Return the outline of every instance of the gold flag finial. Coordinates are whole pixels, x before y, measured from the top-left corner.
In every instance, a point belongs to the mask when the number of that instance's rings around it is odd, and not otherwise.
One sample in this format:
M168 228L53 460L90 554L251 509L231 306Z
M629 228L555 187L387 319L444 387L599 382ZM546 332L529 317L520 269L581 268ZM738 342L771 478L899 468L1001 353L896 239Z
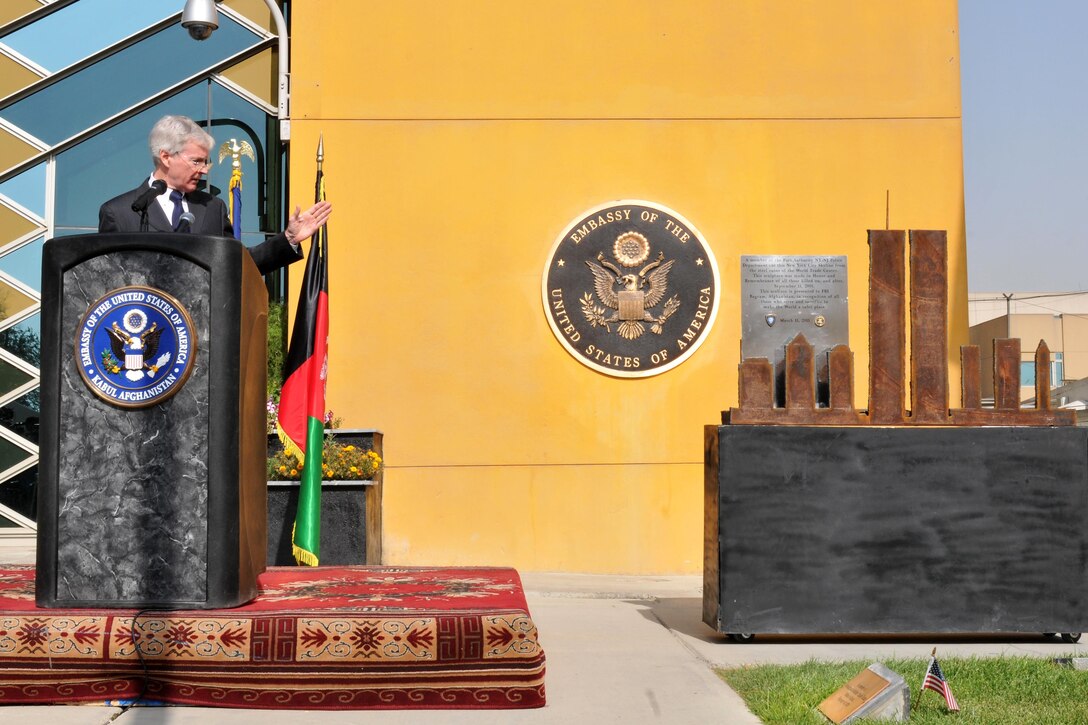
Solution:
M240 142L233 138L220 145L219 150L218 159L220 163L229 156L232 160L232 169L240 169L241 165L240 160L241 156L246 156L255 162L255 154L253 148L248 142L244 140Z
M323 150L323 134L320 134L316 160L318 170L321 170L323 162L324 151Z

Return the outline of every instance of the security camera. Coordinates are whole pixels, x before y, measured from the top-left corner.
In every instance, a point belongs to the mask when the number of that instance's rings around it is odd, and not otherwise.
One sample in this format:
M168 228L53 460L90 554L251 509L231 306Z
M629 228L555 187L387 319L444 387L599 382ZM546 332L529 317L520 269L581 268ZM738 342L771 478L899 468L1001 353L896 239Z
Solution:
M212 25L192 23L182 26L186 28L191 38L198 41L206 40L211 36L213 31L218 28L216 25Z
M208 39L218 26L216 5L212 0L187 0L181 19L181 24L188 32L191 38L200 41Z

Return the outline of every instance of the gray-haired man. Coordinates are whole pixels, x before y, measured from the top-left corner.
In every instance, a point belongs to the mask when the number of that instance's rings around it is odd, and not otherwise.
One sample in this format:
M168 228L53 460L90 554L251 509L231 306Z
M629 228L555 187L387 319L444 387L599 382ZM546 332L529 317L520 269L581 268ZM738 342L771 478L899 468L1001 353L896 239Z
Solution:
M177 231L182 213L193 215L187 230L195 233L231 237L233 232L225 201L197 189L200 179L210 168L214 139L191 119L184 116L165 116L154 125L149 136L149 148L155 165L151 176L141 185L102 204L99 214L99 232ZM299 243L313 234L326 222L331 213L331 204L323 200L304 212L297 206L285 230L249 250L261 274L266 274L303 258ZM161 180L166 186L155 188L155 183Z

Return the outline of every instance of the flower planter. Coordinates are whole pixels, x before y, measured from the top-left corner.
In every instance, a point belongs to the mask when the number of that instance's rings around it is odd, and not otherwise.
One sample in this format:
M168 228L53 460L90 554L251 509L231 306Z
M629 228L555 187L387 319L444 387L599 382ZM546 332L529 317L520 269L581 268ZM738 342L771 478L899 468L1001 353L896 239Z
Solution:
M373 480L323 481L321 495L321 516L320 565L381 564L381 518L382 472L378 471ZM270 566L294 565L295 561L291 553L291 536L299 495L300 482L296 480L268 481L268 534L267 561ZM339 441L382 454L382 433L378 431L350 429L331 431ZM269 434L269 453L274 452L280 445L275 435Z

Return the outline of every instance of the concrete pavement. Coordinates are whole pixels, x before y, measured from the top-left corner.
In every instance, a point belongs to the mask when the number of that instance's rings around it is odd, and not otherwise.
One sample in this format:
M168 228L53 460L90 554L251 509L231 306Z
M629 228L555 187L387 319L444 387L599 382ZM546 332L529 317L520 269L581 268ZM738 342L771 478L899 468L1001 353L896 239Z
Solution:
M763 636L748 644L734 644L701 623L701 578L696 576L638 577L524 573L526 596L547 657L547 707L535 710L467 711L280 711L211 709L183 707L121 709L89 706L0 707L0 721L8 725L55 723L62 725L96 725L112 722L122 725L268 725L278 723L335 725L364 722L380 725L427 723L459 725L591 723L640 723L758 725L739 697L714 674L712 667L734 667L754 664L856 659L873 661L902 656L926 657L935 644L942 656L1061 655L1088 656L1088 645L1048 641L1038 637L954 637L946 635L907 637L803 637ZM0 549L0 561L31 562L33 553Z

